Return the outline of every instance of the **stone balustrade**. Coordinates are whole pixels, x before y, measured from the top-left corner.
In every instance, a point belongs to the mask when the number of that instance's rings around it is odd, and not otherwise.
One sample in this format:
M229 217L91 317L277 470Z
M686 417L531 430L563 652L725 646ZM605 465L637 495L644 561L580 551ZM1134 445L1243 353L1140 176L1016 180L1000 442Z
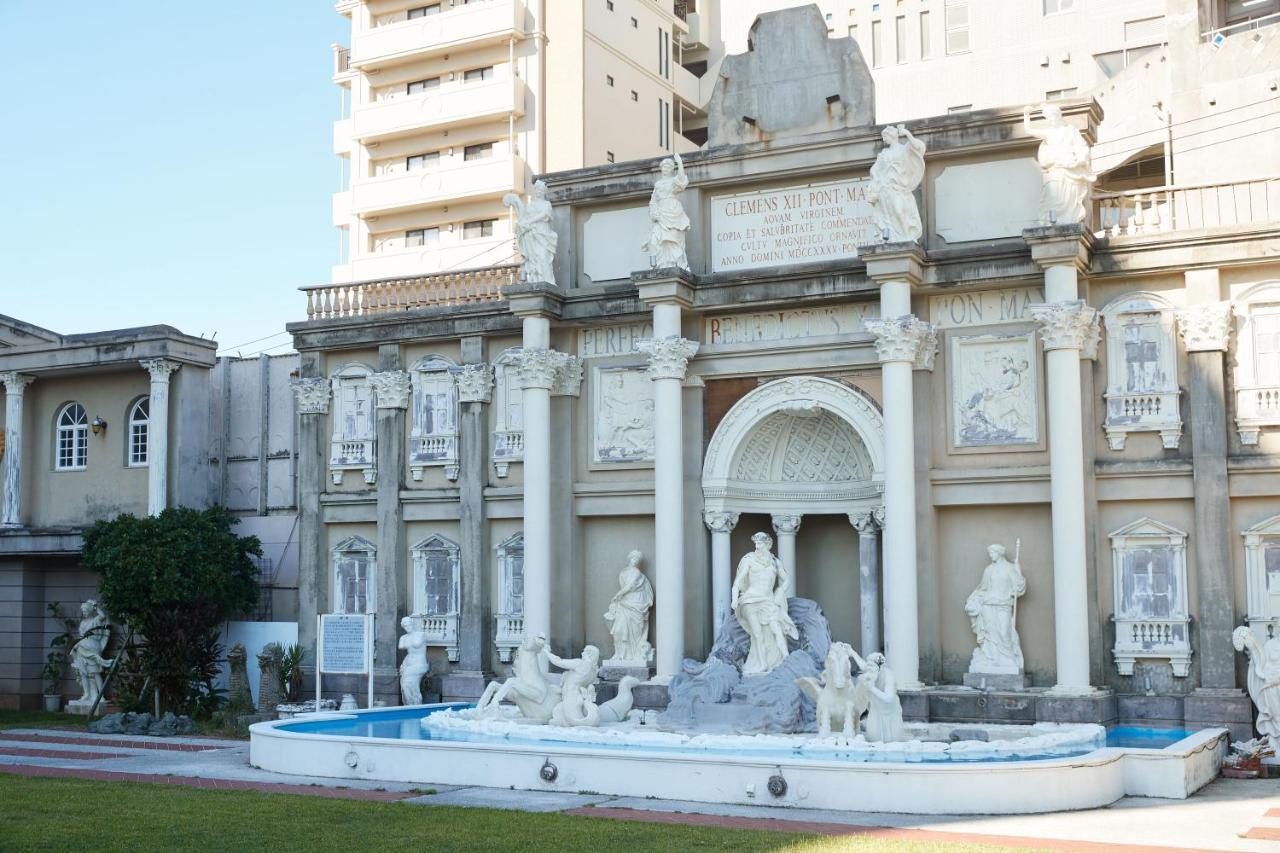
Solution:
M502 288L518 281L519 265L505 265L475 269L436 273L417 277L300 287L307 297L306 315L308 320L360 317L426 307L497 301L502 300Z
M499 652L499 660L504 663L510 663L512 659L512 653L525 638L524 619L522 614L496 614L495 619L495 645Z
M426 636L427 646L445 646L447 658L451 662L458 662L458 632L457 627L458 621L456 613L446 615L427 615L422 617L423 630Z
M1101 239L1171 232L1193 229L1258 224L1280 220L1280 176L1270 176L1246 181L1188 186L1171 186L1112 193L1095 193L1093 197L1095 235Z

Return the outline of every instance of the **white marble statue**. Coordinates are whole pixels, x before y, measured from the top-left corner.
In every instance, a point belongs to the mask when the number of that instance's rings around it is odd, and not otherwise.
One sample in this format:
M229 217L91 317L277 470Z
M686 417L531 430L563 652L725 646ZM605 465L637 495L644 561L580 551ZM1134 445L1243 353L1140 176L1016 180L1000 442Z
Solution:
M852 661L856 655L851 646L842 642L833 642L829 648L820 681L811 677L798 677L796 683L816 704L816 713L819 737L829 737L834 726L839 726L844 740L851 742L858 732L860 718L868 710L870 684L852 676Z
M399 638L398 647L406 651L405 657L399 668L400 688L403 704L408 705L417 705L423 703L422 680L431 671L427 656L427 637L424 617L420 614L413 614L402 619L400 624L405 634Z
M526 281L555 283L553 265L558 237L552 226L552 206L545 198L546 184L542 180L536 181L526 204L514 193L506 193L503 198L504 205L514 208L516 213L515 225L517 234L517 241L523 260L523 273Z
M560 689L561 699L553 708L550 722L555 725L576 726L599 726L599 709L595 703L596 693L594 685L599 673L600 655L598 648L587 644L583 649L581 657L564 659L548 652L547 657L550 662L563 670Z
M1096 175L1090 168L1090 148L1080 131L1065 122L1059 108L1052 104L1042 105L1040 111L1045 121L1038 129L1031 124L1031 107L1024 108L1023 117L1024 131L1030 136L1042 140L1037 153L1037 160L1044 175L1040 202L1040 217L1044 224L1073 224L1083 222L1088 214L1085 203Z
M969 672L987 674L1021 674L1023 670L1023 656L1016 628L1017 599L1026 592L1026 581L1020 570L1019 559L1020 539L1012 563L1005 558L1006 551L1003 545L991 544L987 550L991 561L984 571L980 584L968 597L965 607L977 640L977 646L972 655Z
M650 582L639 568L643 555L639 550L633 550L628 555L628 565L619 573L619 589L614 595L604 616L614 641L614 654L607 663L618 665L647 666L653 656L653 648L648 640L649 630L648 613L654 602L654 592Z
M104 675L113 662L103 657L111 635L111 627L108 619L94 598L84 601L81 607L81 619L78 630L80 639L73 645L69 653L70 665L78 681L82 694L81 698L68 702L69 706L88 709L96 702L104 687Z
M475 711L477 716L501 717L500 704L504 699L510 699L517 707L521 717L527 720L545 723L551 719L553 709L560 701L561 687L550 682L548 677L550 656L546 649L546 639L544 635L527 636L516 651L512 669L512 676L501 683L496 681L490 683L477 703Z
M897 693L895 676L887 666L885 656L880 653L874 653L864 660L854 652L853 656L861 670L858 679L859 687L866 690L868 707L865 729L866 741L887 743L906 740L901 703Z
M1234 647L1248 656L1247 688L1251 699L1258 710L1256 725L1257 731L1274 746L1280 744L1280 638L1270 637L1265 644L1261 644L1248 626L1240 626L1233 631L1232 638Z
M867 198L871 205L876 229L887 242L909 242L918 240L922 233L922 224L914 192L921 182L925 172L924 159L925 143L917 139L902 125L884 127L881 135L885 145L870 170L870 181Z
M772 538L760 531L751 537L756 549L740 560L731 593L731 609L750 639L749 653L742 670L742 676L767 674L780 664L788 654L787 638L798 639L798 630L789 615L786 594L788 579L783 563L771 552Z
M644 248L652 257L652 265L656 268L678 267L684 269L689 268L686 250L686 241L691 222L677 196L689 186L681 157L676 153L673 158L665 158L660 165L660 175L655 183L649 204L651 226L649 236Z

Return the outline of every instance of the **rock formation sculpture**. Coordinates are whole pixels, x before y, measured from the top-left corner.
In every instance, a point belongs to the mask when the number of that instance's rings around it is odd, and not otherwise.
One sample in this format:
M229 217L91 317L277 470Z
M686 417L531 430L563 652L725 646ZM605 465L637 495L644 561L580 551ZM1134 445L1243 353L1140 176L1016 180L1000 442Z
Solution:
M84 601L81 607L81 620L78 627L79 639L72 647L69 654L71 668L76 677L82 692L81 698L68 702L69 710L87 713L97 701L104 688L104 675L113 662L103 656L112 636L109 619L94 599Z
M258 700L258 708L261 713L274 714L278 705L283 702L283 690L280 671L283 652L278 643L267 643L257 656L260 672Z
M422 680L430 673L430 666L427 656L427 637L424 617L418 613L402 618L401 625L404 635L399 638L398 647L407 653L399 668L400 688L403 705L418 705L423 703Z
M648 208L651 222L650 232L644 248L652 257L652 265L656 268L676 267L683 269L689 269L686 248L686 241L691 222L678 197L689 184L680 155L676 153L673 158L665 158L660 165L660 175L655 182Z
M756 549L740 560L731 593L731 608L738 621L745 629L750 639L749 653L742 669L743 677L765 674L777 667L788 654L787 638L798 638L796 626L788 614L786 591L788 584L786 569L778 558L771 553L772 538L760 531L751 537Z
M649 632L648 614L654 600L654 592L651 584L639 567L643 556L642 552L633 549L628 555L628 562L619 575L619 590L614 595L604 616L614 641L614 653L608 662L613 665L647 666L653 656L653 648L648 640Z
M1280 744L1280 638L1270 637L1265 644L1261 644L1248 626L1240 626L1235 629L1232 635L1233 644L1237 651L1243 651L1248 659L1247 688L1251 699L1258 710L1256 725L1257 731L1273 745Z
M876 228L887 242L909 242L918 240L922 233L922 223L914 193L925 173L924 159L925 143L917 139L902 125L895 126L889 125L881 132L885 145L871 168L868 200L871 204Z
M515 225L517 234L517 243L523 258L523 270L525 281L555 283L553 266L558 237L552 226L552 205L544 198L548 186L540 180L535 183L526 203L522 201L516 193L508 193L503 196L504 205L514 208L516 215Z
M246 714L253 713L255 709L247 672L247 653L242 643L235 643L227 653L229 672L229 686L226 704L227 714Z
M1045 121L1038 129L1031 124L1031 107L1023 108L1023 129L1028 135L1041 140L1036 158L1043 174L1043 183L1040 201L1040 217L1044 224L1073 224L1083 222L1088 214L1084 203L1097 176L1090 168L1090 148L1080 131L1065 122L1058 105L1041 105L1040 111Z

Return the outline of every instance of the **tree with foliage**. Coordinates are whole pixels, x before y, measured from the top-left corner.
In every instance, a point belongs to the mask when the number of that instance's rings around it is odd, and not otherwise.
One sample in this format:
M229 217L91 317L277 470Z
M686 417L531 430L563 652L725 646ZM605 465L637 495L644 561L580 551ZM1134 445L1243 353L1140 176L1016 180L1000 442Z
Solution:
M98 521L85 532L82 560L86 567L100 574L100 601L111 618L127 623L142 638L136 660L137 674L148 682L147 696L135 696L136 701L149 703L151 690L158 689L163 707L178 713L208 714L218 705L213 683L223 651L219 640L224 622L250 609L258 599L257 568L250 556L261 555L260 541L254 536L240 537L231 532L238 519L221 506L203 510L182 507L167 509L154 518L123 514L110 521Z

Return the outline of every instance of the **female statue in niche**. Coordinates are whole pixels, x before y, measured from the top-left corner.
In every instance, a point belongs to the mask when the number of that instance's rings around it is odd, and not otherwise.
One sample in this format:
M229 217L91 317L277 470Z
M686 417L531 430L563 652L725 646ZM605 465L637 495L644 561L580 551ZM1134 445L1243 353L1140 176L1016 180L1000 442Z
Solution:
M648 614L654 600L653 587L639 567L644 554L636 549L628 553L628 565L619 573L619 590L613 597L604 616L614 641L614 653L610 663L647 665L653 654L653 649L648 640Z
M978 642L968 670L973 673L1000 674L1020 674L1023 669L1023 656L1016 628L1017 599L1026 592L1026 581L1020 570L1019 559L1020 539L1012 563L1005 558L1005 546L998 544L991 544L987 550L991 561L984 571L980 584L967 598L965 609Z
M111 628L108 618L93 598L84 602L81 607L82 618L79 624L80 638L70 650L70 665L78 680L83 696L75 703L90 705L98 699L104 687L104 674L113 662L102 657L110 640Z
M399 668L401 698L405 705L417 705L423 703L422 680L431 671L427 655L427 637L424 617L418 613L402 618L400 625L405 633L398 641L398 647L406 651L406 655Z
M1090 148L1081 133L1063 120L1060 108L1053 104L1042 105L1040 110L1045 122L1038 130L1031 125L1031 107L1024 108L1023 117L1024 132L1033 137L1042 140L1037 153L1037 159L1043 174L1043 183L1040 201L1040 216L1044 224L1076 224L1085 220L1087 213L1084 202L1097 175L1090 169Z
M552 226L552 205L544 198L548 186L540 180L535 182L527 203L522 203L518 195L514 193L506 193L503 198L504 205L515 208L516 215L517 243L524 261L523 270L526 281L555 283L553 265L558 237Z
M925 143L917 139L902 125L885 127L881 134L885 145L870 170L870 181L867 197L873 208L873 215L877 231L888 242L908 242L918 240L922 233L922 224L914 194L924 175L924 159Z
M689 268L686 250L686 241L691 222L677 196L689 186L680 154L675 154L673 158L665 158L660 165L660 175L655 183L649 205L651 224L649 237L643 248L652 256L652 264L654 268L678 267L684 269Z
M787 638L798 639L798 630L788 613L786 593L788 578L784 565L771 551L772 538L761 531L751 537L756 549L740 560L731 593L731 606L734 614L750 638L749 652L742 672L743 676L766 674L782 663L788 653Z

